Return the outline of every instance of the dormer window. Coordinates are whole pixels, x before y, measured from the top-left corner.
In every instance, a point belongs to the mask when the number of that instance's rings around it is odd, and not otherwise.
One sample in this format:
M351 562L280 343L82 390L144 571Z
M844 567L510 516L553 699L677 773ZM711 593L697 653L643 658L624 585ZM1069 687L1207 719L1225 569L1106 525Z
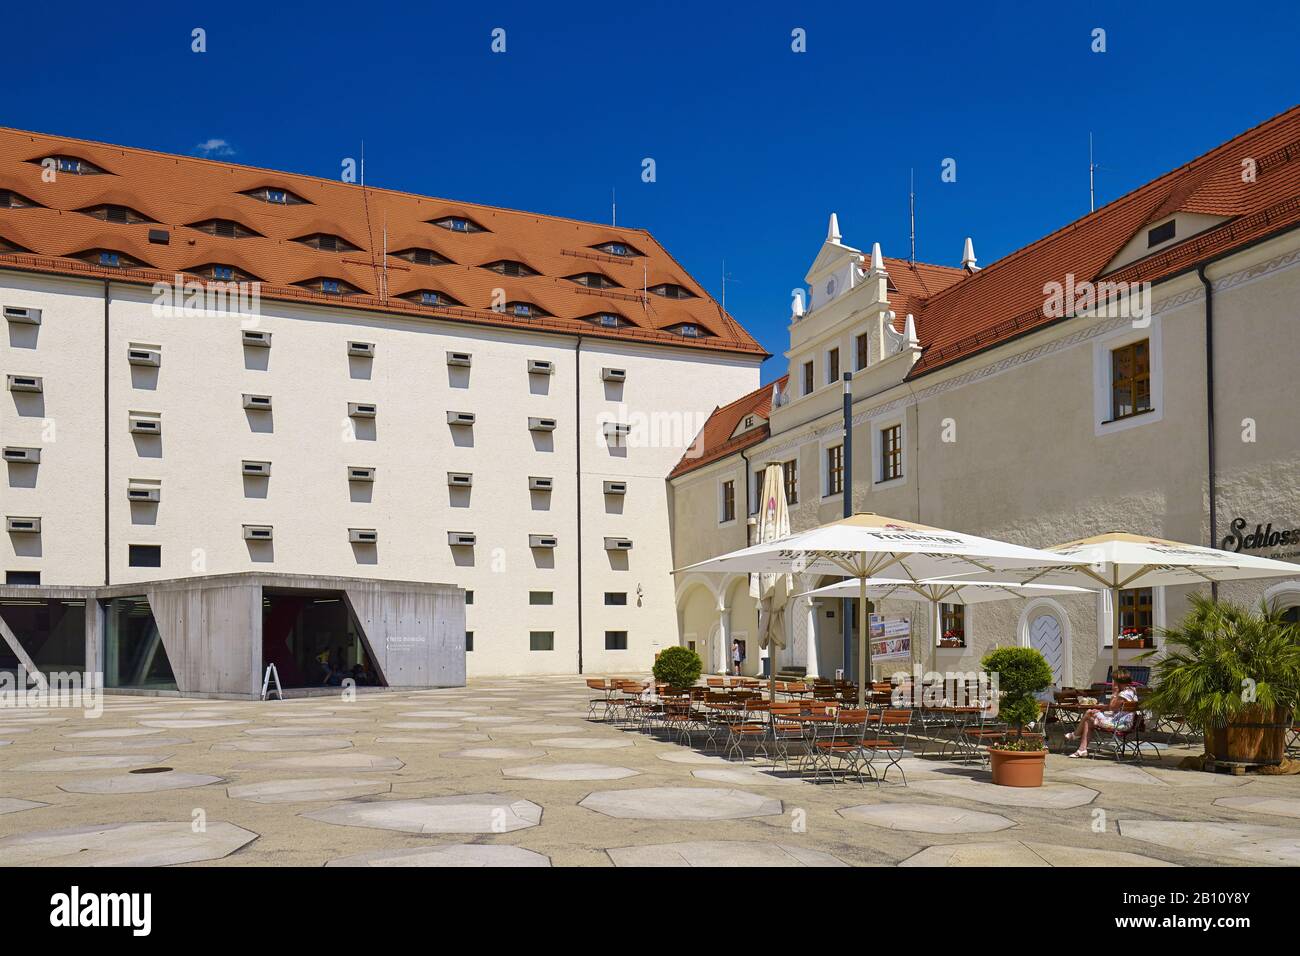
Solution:
M125 253L110 249L93 249L82 253L75 257L99 267L117 269L151 267L147 264Z
M29 250L0 236L0 253L29 253Z
M0 189L0 208L8 208L12 209L21 208L40 208L39 204L15 192L5 189Z
M618 328L626 324L626 320L620 315L612 312L602 312L586 317L586 319L603 328L613 329Z
M97 165L73 156L65 155L52 155L32 160L32 162L46 167L52 167L59 173L74 175L92 175L105 174L105 170Z
M461 302L443 292L425 289L406 294L407 299L423 306L436 307L443 307L462 306Z
M520 318L549 317L550 313L530 302L522 301L513 301L506 303L505 310L508 313Z
M151 223L156 221L127 206L111 204L102 204L78 210L86 215L109 223L128 224Z
M185 270L191 274L215 281L224 282L253 282L262 281L257 277L232 265L217 263L208 263Z
M431 249L423 248L411 248L396 252L390 254L393 256L419 265L432 266L450 264L449 260Z
M662 283L648 289L649 292L666 298L675 299L680 299L693 298L694 294L684 287L680 285L672 283Z
M681 323L671 327L667 331L671 332L686 338L700 338L707 334L697 324L691 323Z
M332 277L319 277L294 284L299 286L325 295L336 296L343 296L357 294L362 291L346 281Z
M1156 246L1167 242L1175 238L1176 220L1172 220L1149 230L1147 236L1148 244L1148 248L1152 248Z
M507 260L503 259L485 264L483 268L493 271L505 276L518 277L529 277L538 275L539 273L524 263L514 260Z
M283 188L268 186L246 191L241 194L262 202L275 205L286 205L309 204L307 200Z
M591 247L599 251L609 255L623 258L640 257L642 253L626 243L619 241L611 241Z
M452 216L429 220L430 224L452 232L471 233L486 232L487 230L476 222L466 217Z
M359 247L354 245L343 238L333 234L318 233L300 237L294 240L315 249L333 252L346 252L357 251Z
M237 238L260 237L260 234L239 222L227 219L211 219L191 224L190 228L221 238Z
M601 273L588 272L565 277L571 282L591 288L603 289L620 287L618 283Z

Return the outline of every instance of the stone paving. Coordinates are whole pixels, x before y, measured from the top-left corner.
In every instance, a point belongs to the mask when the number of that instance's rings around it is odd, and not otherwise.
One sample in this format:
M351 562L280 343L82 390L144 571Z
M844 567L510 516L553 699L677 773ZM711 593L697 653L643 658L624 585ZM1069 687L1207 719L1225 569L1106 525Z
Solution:
M1049 757L1046 786L1039 791L999 788L977 766L907 757L883 787L806 782L759 762L738 762L586 718L587 689L577 678L480 679L463 688L257 702L126 696L106 697L104 715L92 720L77 710L0 709L0 865L665 866L991 866L1300 865L1300 777L1227 776L1176 769L1189 750L1174 748L1141 764Z

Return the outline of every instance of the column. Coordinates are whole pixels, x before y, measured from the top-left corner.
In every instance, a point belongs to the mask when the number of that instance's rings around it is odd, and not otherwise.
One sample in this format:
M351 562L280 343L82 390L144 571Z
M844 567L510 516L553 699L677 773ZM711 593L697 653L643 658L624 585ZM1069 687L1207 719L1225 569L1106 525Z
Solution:
M813 600L807 600L806 615L806 626L807 630L806 643L807 647L805 665L807 677L820 676L820 667L818 651L817 616L820 606L820 602Z

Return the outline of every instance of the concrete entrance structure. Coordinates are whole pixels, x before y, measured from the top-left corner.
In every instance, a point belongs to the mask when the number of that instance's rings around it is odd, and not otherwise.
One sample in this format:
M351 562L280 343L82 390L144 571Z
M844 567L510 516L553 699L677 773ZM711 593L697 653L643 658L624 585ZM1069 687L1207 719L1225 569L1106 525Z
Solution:
M181 695L244 698L259 698L266 664L264 648L264 610L274 598L341 600L381 684L391 688L451 687L465 684L465 592L455 585L347 577L241 572L95 588L52 586L0 586L0 601L84 602L85 654L82 670L105 674L105 684L116 693L173 693ZM164 658L139 668L145 679L167 667L175 680L130 686L107 652L111 626L109 609L114 601L127 599L146 606L156 628L156 646L147 653L150 659ZM7 627L2 637L8 647L23 641ZM285 689L287 694L310 694L314 688Z

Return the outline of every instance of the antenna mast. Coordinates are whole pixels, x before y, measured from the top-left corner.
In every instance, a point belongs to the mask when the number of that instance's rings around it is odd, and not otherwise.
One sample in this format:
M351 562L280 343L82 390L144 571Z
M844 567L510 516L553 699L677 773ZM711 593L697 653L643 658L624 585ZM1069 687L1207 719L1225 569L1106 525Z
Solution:
M617 226L617 220L616 189L612 188L611 191L611 226Z
M1095 171L1099 169L1099 164L1094 163L1093 152L1093 135L1090 131L1089 136L1089 183L1090 205L1090 212L1095 211L1095 199L1094 176Z
M914 267L916 260L915 203L914 180L914 170L909 170L909 208L910 230L910 254L909 261Z

